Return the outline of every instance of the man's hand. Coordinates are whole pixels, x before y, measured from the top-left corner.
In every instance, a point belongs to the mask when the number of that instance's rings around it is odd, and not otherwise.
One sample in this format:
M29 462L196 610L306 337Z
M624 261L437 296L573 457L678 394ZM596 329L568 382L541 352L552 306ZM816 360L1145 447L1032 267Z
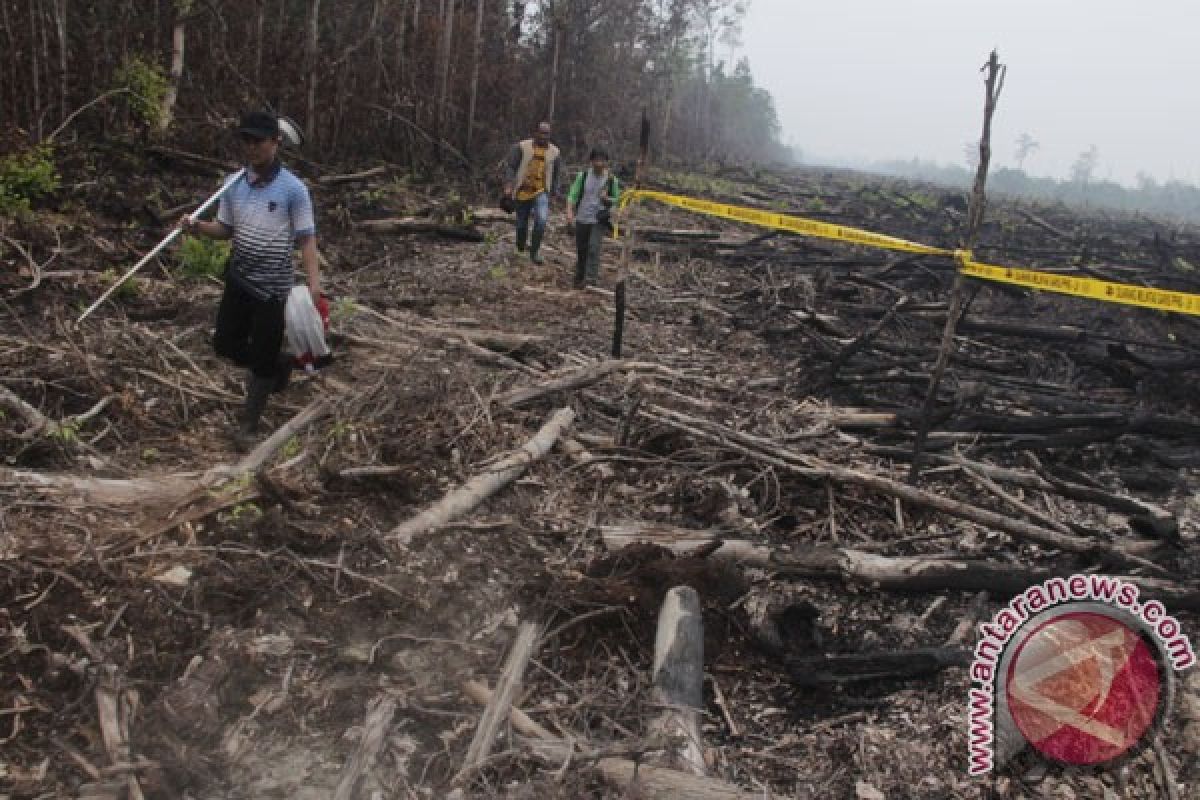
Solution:
M506 185L503 192L505 197L513 197L513 186L510 185Z
M192 215L186 214L181 216L177 224L177 228L184 233L195 233L198 221L194 219Z
M566 212L566 219L568 226L573 226L575 222L575 216L573 212L568 208Z

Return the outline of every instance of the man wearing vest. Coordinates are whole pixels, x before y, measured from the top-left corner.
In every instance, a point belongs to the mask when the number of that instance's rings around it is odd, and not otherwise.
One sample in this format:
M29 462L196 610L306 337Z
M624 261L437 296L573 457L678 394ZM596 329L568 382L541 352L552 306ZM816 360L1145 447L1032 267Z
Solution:
M512 147L506 159L505 196L516 200L516 249L525 252L528 233L529 218L532 213L534 219L532 237L529 247L530 258L536 264L544 263L539 253L549 215L549 195L559 193L561 164L559 147L549 142L551 127L548 122L540 122L532 138L518 142Z
M310 195L304 183L278 161L278 152L282 137L277 116L267 111L245 113L236 131L242 147L246 170L221 198L216 219L209 222L187 215L179 222L183 230L217 239L233 239L232 252L226 269L224 290L219 306L213 343L216 353L249 370L246 399L234 439L243 450L251 444L270 393L286 387L291 360L281 354L285 328L285 303L294 283L293 249L298 246L314 306L320 303L320 280L314 214Z
M609 216L619 199L619 187L616 177L608 169L608 154L601 148L594 148L589 155L591 168L580 172L572 184L567 196L567 222L575 226L577 259L573 286L578 290L588 285L597 286L599 275L599 263L605 230L612 229Z

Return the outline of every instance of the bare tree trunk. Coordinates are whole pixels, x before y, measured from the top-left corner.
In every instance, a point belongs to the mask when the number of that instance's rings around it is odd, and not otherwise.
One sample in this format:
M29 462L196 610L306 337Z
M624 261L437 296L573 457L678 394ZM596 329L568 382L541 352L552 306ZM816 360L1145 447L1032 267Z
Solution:
M980 155L968 215L968 221L963 241L963 250L969 253L978 236L986 204L985 186L990 160L990 145L991 123L999 95L1002 90L1006 68L998 63L998 54L994 49L983 69L986 73L984 118L980 144ZM908 478L915 485L920 473L920 461L929 426L938 387L953 348L955 332L964 303L963 277L961 269L956 275L939 353L930 380L914 445L912 464Z
M40 4L37 0L30 0L30 33L31 85L32 117L30 127L35 140L40 140L42 136L42 118L40 80L40 70L37 45L38 33L37 21Z
M16 65L7 59L5 65L8 69L7 81L0 84L10 88L0 92L0 101L12 101L7 108L0 104L0 113L14 120L20 119L15 94L10 94L11 88L17 86L16 73ZM0 1L0 29L4 34L4 40L6 47L6 52L11 53L16 51L15 41L12 30L7 4Z
M555 116L561 45L562 34L561 27L556 25L554 33L554 44L550 88L549 105L547 115L547 120L553 122Z
M37 13L38 25L38 42L42 49L42 62L45 81L44 114L49 115L56 104L54 98L53 71L50 47L50 35L48 31L48 21L52 15L46 11L44 6L40 6ZM45 135L42 127L45 123L44 119L39 121L39 139ZM54 0L50 0L50 5L53 5Z
M417 68L418 62L416 56L419 44L420 28L421 0L414 0L413 7L410 42L410 53L413 57L409 59L410 65L408 73L408 91L410 97L416 97L418 84ZM420 107L414 103L413 118L414 122L420 122ZM410 152L414 150L411 131L407 131L410 144Z
M316 112L319 47L319 24L320 0L309 0L307 28L307 64L308 70L306 104L306 125L309 136L315 140L319 138Z
M54 17L59 55L60 107L60 123L70 114L69 104L68 41L67 34L67 14L68 0L52 0L52 8Z
M474 61L470 92L470 97L467 118L467 127L465 141L465 151L470 154L473 142L474 122L477 102L479 73L482 59L482 43L484 0L477 0L476 7L476 24L474 42Z
M288 4L288 0L279 0L279 6L273 18L274 22L274 39L271 54L276 55L282 52L282 42L285 29L289 27L287 14Z
M175 16L172 33L172 45L168 87L161 102L157 128L160 133L165 133L173 121L173 114L184 69L187 17L191 10L192 0L177 0L174 4Z
M661 132L658 139L658 153L661 160L666 150L670 127L674 95L673 79L668 76L668 83L663 103Z
M257 0L257 6L255 48L254 86L261 86L261 78L264 48L264 40L266 9L266 4L267 0Z
M443 4L442 13L443 19L441 35L438 69L437 114L437 124L435 128L438 138L446 138L445 128L448 116L447 108L449 88L449 79L451 56L453 48L454 0L442 0Z

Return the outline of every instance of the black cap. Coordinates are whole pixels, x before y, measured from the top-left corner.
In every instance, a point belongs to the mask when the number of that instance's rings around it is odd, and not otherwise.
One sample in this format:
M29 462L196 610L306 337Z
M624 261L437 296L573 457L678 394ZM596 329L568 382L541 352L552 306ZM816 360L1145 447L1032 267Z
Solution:
M281 135L278 119L273 113L265 111L253 111L243 114L235 133L263 138L275 138Z
M589 155L589 160L602 159L606 161L609 160L609 156L606 150L600 147L593 147Z

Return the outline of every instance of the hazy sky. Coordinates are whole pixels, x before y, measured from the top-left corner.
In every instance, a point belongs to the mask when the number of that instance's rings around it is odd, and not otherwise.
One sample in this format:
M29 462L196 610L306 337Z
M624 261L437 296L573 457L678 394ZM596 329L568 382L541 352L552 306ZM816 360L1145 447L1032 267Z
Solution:
M993 48L1009 69L993 122L993 166L1015 166L1015 141L1027 131L1041 146L1024 162L1027 173L1065 178L1077 157L1094 143L1099 157L1095 176L1132 184L1140 171L1160 180L1200 181L1200 0L870 0L749 0L740 54L748 56L757 83L772 92L786 141L799 147L805 160L918 158L965 165L963 143L980 139L983 101L983 66Z

